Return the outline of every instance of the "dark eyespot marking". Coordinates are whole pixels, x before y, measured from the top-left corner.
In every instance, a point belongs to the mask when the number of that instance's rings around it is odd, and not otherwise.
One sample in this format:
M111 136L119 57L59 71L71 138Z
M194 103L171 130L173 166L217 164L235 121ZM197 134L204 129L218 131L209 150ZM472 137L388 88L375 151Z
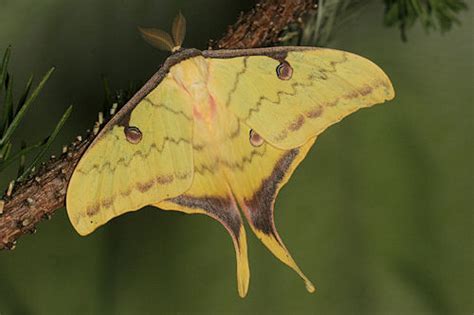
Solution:
M129 126L125 127L124 131L127 141L133 144L138 144L142 139L142 133L139 128L132 126Z
M251 129L249 133L249 140L252 146L253 145L254 147L258 147L260 146L264 143L264 139L257 133L252 129Z
M282 61L277 67L276 69L276 73L279 79L283 80L287 80L291 79L293 71L293 69L288 62L284 61Z

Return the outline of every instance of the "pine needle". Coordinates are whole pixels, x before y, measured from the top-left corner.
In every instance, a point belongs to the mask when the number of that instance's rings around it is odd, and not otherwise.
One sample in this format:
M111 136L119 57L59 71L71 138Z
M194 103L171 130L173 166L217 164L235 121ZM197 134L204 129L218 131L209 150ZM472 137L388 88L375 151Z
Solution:
M66 122L70 115L72 111L72 106L69 106L65 113L64 113L62 117L53 131L42 146L40 151L35 157L32 162L24 171L18 178L18 181L25 179L31 171L33 169L34 169L46 153Z
M53 66L46 74L42 79L31 95L19 109L11 123L8 127L0 140L0 148L4 144L8 142L29 108L33 103L37 97L54 70Z

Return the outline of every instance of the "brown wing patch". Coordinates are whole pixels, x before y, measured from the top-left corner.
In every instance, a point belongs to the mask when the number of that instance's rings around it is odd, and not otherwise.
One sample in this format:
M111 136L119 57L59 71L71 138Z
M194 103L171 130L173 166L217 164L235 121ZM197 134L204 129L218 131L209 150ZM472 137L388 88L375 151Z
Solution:
M242 226L242 220L237 209L236 202L230 197L215 197L211 196L195 197L184 194L177 197L167 200L182 207L197 210L203 210L207 214L220 222L227 228L231 230L231 234L235 235L236 238L239 239L240 230Z
M299 115L289 126L288 129L290 131L296 131L300 129L303 125L305 121L305 119L303 115Z
M258 230L266 234L271 234L276 236L276 231L273 220L273 208L278 190L296 156L298 155L300 149L293 149L284 154L277 162L271 175L263 180L259 188L250 199L244 199L245 204L249 210L250 218L249 218L253 226Z
M247 294L249 281L249 270L247 252L247 245L245 229L235 200L230 191L226 189L227 185L223 179L222 173L218 172L218 166L215 169L200 173L196 171L192 186L186 193L176 197L159 202L155 206L162 209L179 211L190 214L204 214L209 216L221 223L228 232L232 239L236 254L237 268L238 290L240 296L243 297Z

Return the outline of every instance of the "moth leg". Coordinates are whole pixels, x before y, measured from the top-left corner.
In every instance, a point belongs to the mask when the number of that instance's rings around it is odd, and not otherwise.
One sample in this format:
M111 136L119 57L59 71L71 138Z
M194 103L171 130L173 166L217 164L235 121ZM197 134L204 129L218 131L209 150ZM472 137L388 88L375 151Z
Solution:
M231 195L223 196L201 196L191 195L188 190L188 194L184 194L177 197L159 202L155 206L165 210L173 210L183 212L189 214L204 214L209 216L220 222L230 234L234 245L236 255L237 269L238 292L241 297L245 297L248 290L250 274L248 260L246 234L242 219L235 201Z

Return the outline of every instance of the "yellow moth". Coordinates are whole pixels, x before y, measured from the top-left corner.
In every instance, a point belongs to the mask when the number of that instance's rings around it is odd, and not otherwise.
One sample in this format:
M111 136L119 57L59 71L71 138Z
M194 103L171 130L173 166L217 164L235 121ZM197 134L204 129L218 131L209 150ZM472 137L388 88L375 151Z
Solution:
M205 214L221 222L232 237L236 252L238 291L242 298L247 293L249 281L246 234L241 213L247 220L251 229L276 257L297 272L311 293L316 289L296 264L277 233L273 219L273 209L276 196L315 142L317 136L330 126L359 109L381 103L394 97L394 91L390 80L380 68L369 60L351 53L331 49L308 47L273 47L271 48L201 51L194 49L179 50L168 58L162 67L101 131L80 160L69 183L66 204L71 223L81 235L87 235L113 218L149 205L165 210L174 210L192 214Z

